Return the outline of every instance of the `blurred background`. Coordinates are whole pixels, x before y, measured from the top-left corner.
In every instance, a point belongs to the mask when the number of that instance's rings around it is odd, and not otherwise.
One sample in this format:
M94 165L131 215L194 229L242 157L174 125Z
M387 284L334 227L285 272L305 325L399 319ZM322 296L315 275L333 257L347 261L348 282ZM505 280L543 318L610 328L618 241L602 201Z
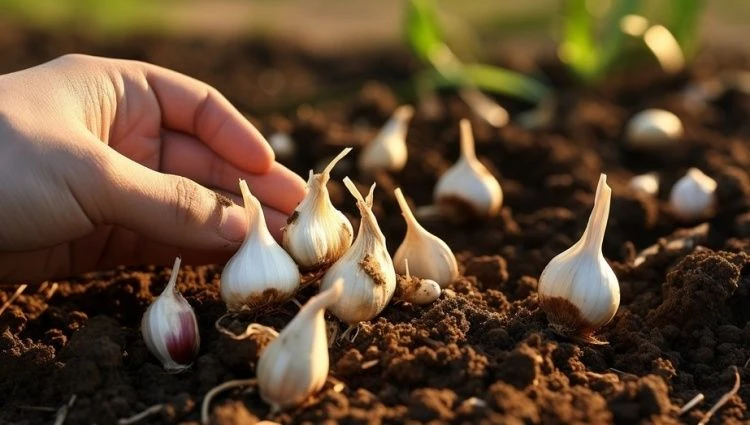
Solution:
M107 0L0 0L0 19L49 30L68 30L83 31L106 40L136 33L183 35L224 39L250 35L289 41L320 52L375 48L398 43L402 38L403 0ZM495 0L441 0L437 2L446 25L469 25L487 41L513 45L523 41L545 43L554 39L562 0L499 1ZM701 39L706 43L742 45L750 33L750 0L706 0L701 20ZM674 9L686 0L640 2L648 9L654 9L649 14L657 21L664 2ZM588 0L589 8L604 10L607 6L608 0Z

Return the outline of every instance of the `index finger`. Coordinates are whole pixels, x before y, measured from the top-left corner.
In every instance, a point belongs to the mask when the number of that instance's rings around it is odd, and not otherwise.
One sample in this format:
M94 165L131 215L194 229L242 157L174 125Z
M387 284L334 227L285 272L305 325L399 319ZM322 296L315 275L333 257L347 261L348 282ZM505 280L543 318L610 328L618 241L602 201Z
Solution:
M215 89L207 84L177 72L146 63L145 75L149 86L153 91L162 111L162 125L168 129L192 135L200 140L222 157L240 169L255 173L266 173L274 162L274 154L264 137L260 133L228 100Z

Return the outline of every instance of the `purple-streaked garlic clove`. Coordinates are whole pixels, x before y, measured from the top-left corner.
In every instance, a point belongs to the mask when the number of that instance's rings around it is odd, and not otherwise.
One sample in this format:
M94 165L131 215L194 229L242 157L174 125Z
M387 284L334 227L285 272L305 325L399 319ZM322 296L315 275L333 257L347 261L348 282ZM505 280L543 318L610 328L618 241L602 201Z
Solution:
M176 289L176 279L180 268L181 258L176 258L170 279L164 290L148 308L142 317L141 329L144 340L149 350L160 360L167 371L178 372L189 367L192 363L199 350L200 340L199 332L195 314L189 303Z

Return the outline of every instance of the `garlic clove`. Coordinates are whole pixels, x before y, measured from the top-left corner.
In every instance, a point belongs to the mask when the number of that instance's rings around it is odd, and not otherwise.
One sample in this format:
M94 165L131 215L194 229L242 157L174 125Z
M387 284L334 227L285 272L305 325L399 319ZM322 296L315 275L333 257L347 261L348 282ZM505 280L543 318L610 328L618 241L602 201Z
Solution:
M277 132L268 137L268 142L277 159L283 161L291 159L294 155L296 151L296 144L289 134L282 132Z
M681 218L688 221L707 217L711 214L715 200L715 193L717 186L716 181L696 168L690 168L685 175L675 183L670 193L669 201L673 211Z
M402 105L396 109L392 116L373 140L365 146L358 159L358 166L361 171L367 174L373 174L378 170L399 171L405 166L408 155L406 141L406 134L408 129L408 125L414 113L414 108L409 105Z
M538 287L540 307L546 314L552 328L561 334L592 343L599 343L592 334L611 320L617 311L620 300L620 293L618 279L603 256L601 251L609 213L611 198L611 190L606 183L606 175L602 174L597 188L593 210L581 239L570 248L553 258L545 268L540 277Z
M176 281L181 262L179 256L174 263L171 276L167 285L163 291L147 309L142 318L141 325L141 330L144 341L149 351L161 361L165 369L170 372L178 372L190 367L199 350L200 342L199 331L195 314L191 306L179 292L176 287Z
M329 369L328 343L324 313L326 308L340 299L343 291L343 281L339 279L328 288L310 299L292 320L262 352L257 365L257 379L261 398L271 405L273 412L299 405L308 397L322 388L326 381Z
M415 276L437 282L441 289L447 287L458 277L458 265L453 253L446 243L436 236L428 232L416 219L409 207L400 188L397 188L394 193L407 225L407 230L403 241L394 255L393 260L397 273L404 274L407 260Z
M430 279L421 279L411 276L409 269L409 263L408 259L404 259L403 263L405 272L403 277L397 276L397 288L393 298L403 301L418 305L424 305L432 303L440 297L442 290L438 282Z
M494 216L499 213L503 198L503 193L499 183L481 162L476 157L474 139L470 122L463 118L460 123L461 133L461 155L458 161L440 177L434 191L434 197L437 204L445 206L449 208L457 206L463 209L467 209L476 216L485 218Z
M657 196L659 189L659 179L657 173L647 173L632 177L629 183L629 187L635 191L638 192L653 196Z
M358 234L348 251L328 269L321 282L321 291L330 288L337 280L342 279L345 283L341 298L328 309L346 324L353 325L372 319L384 309L393 295L396 285L396 277L392 261L387 249L385 238L371 209L375 184L371 186L369 193L364 199L348 177L343 180L347 188L357 200L357 204L361 217Z
M227 263L221 275L220 293L229 310L234 311L283 301L291 297L299 287L301 278L297 265L289 255L274 239L267 228L261 204L251 193L245 181L240 179L240 185L248 221L248 230L245 240L240 248Z
M627 125L625 132L626 139L630 147L637 149L655 149L673 146L683 135L683 126L681 121L674 113L661 109L650 109L640 112L631 118Z
M298 207L289 218L283 230L282 244L287 251L300 267L306 271L319 269L338 260L351 245L353 238L353 228L347 217L332 205L326 185L330 178L330 173L333 168L344 156L350 152L352 148L346 148L328 164L320 174L313 174L311 170L307 185L307 194Z

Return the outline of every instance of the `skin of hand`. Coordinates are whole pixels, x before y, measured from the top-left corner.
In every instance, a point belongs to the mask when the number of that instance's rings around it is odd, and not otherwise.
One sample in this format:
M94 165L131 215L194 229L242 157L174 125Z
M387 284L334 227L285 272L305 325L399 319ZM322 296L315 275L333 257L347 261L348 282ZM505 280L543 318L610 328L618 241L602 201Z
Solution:
M36 282L119 265L171 264L179 254L186 263L224 262L239 247L246 233L247 221L243 208L230 200L240 201L238 179L243 178L262 203L268 227L277 239L288 215L305 195L304 180L277 162L264 138L216 89L187 76L146 63L69 54L34 68L0 76L0 283Z

